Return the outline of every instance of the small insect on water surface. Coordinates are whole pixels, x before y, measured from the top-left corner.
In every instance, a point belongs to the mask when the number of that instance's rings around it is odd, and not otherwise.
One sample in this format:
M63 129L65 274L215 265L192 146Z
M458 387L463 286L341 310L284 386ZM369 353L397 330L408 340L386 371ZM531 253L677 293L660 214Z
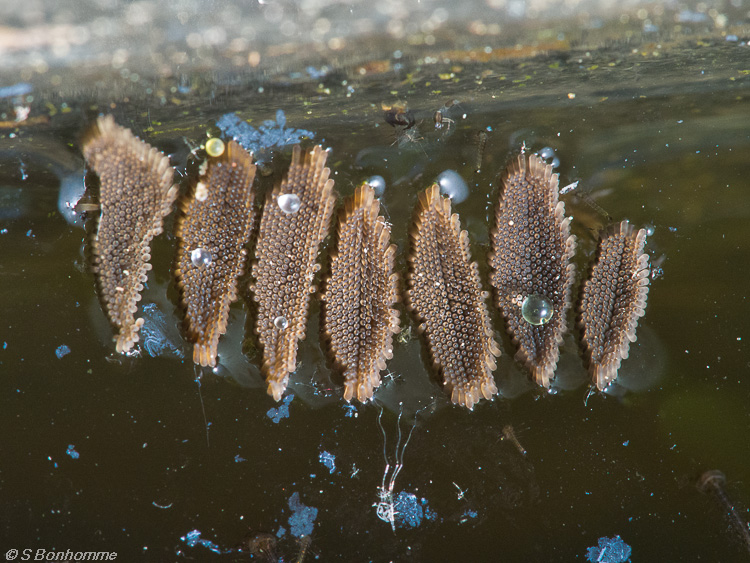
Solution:
M413 112L409 110L407 104L399 101L393 104L394 105L380 104L385 114L385 121L393 127L400 126L410 129L417 123Z
M505 440L509 441L514 445L521 455L525 457L527 453L526 449L522 446L517 438L514 430L511 425L507 425L503 427L501 440Z

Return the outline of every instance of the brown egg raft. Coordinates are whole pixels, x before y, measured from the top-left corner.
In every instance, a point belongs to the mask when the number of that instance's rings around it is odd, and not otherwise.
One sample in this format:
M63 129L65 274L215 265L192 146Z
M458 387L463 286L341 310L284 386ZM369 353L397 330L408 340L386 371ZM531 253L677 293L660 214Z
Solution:
M179 189L173 185L173 171L168 158L156 149L134 136L131 131L116 124L112 115L101 116L85 136L83 142L83 154L89 165L99 177L101 214L92 242L92 269L96 275L99 297L112 324L118 332L115 338L117 352L127 353L139 339L138 333L145 320L135 318L147 274L150 269L150 241L163 230L163 218L170 213Z
M649 279L649 256L643 251L646 240L646 232L643 228L637 231L627 220L606 229L600 240L596 259L588 279L584 282L579 309L578 323L582 331L582 344L592 381L601 392L616 378L622 360L628 357L630 343L636 341L636 329L639 319L645 312Z
M323 294L323 332L336 366L342 371L344 380L344 399L348 401L355 397L361 403L371 399L374 391L381 383L380 373L386 366L386 361L393 357L392 338L399 329L399 313L393 306L398 300L398 274L393 273L396 246L389 244L390 227L379 213L379 201L375 198L373 188L366 184L358 187L340 211L336 249L331 255L331 272L326 282Z
M247 252L244 247L249 242L253 229L255 215L253 205L255 193L253 187L256 169L251 156L236 141L230 141L220 157L208 159L202 166L202 173L190 193L181 200L181 214L178 219L176 233L178 240L175 275L185 319L185 330L188 340L194 344L193 361L202 366L216 366L219 337L226 332L230 306L238 297L238 279L244 272Z
M305 339L310 297L317 290L312 281L321 266L316 262L320 244L328 233L336 199L329 168L325 167L327 153L319 145L303 156L300 146L294 146L290 170L284 180L267 196L260 225L252 274L254 282L250 288L257 306L256 332L263 350L263 371L268 387L268 394L280 400L288 384L289 374L296 370L298 341Z
M506 321L506 328L517 348L516 359L530 370L533 381L546 388L550 386L559 358L559 348L567 328L566 314L571 304L571 288L575 274L574 266L571 262L576 246L575 237L571 234L563 203L559 201L558 186L558 175L552 173L552 167L535 154L527 155L522 153L508 169L503 179L503 191L495 214L495 227L491 233L492 252L488 257L491 269L490 282L495 291L495 302ZM523 302L530 297L541 297L552 305L552 317L544 324L535 325L527 322L522 313Z
M408 258L410 266L408 277L407 305L419 320L419 330L424 333L433 364L453 402L471 409L481 398L490 399L498 392L492 373L497 368L495 359L501 353L495 340L486 303L488 294L482 290L477 263L471 261L468 232L461 230L458 214L451 214L450 199L442 197L436 184L419 194L413 227L410 234L411 252Z

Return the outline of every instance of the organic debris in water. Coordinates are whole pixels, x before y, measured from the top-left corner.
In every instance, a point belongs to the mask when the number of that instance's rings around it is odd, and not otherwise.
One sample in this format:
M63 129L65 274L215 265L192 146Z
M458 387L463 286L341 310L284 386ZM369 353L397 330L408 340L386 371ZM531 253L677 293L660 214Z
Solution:
M492 271L489 281L495 290L495 300L506 321L507 329L518 349L516 359L528 368L537 384L549 388L559 357L559 348L567 328L566 312L570 305L571 286L574 279L574 266L570 262L575 250L575 237L570 235L569 219L565 218L564 204L558 200L558 176L537 154L528 156L521 153L505 173L502 197L496 210L495 227L491 234L492 250L489 260ZM551 304L554 313L547 323L533 324L524 319L522 307L527 297L533 295L538 296Z
M133 135L131 131L116 124L112 115L99 117L96 123L86 136L83 143L83 153L90 166L99 176L101 188L99 199L102 211L97 230L92 243L92 268L96 275L100 299L112 323L120 332L115 336L117 352L127 353L139 339L138 332L144 321L135 318L143 287L150 269L150 243L153 237L162 232L162 220L171 210L178 191L173 184L173 170L166 156Z
M215 366L219 337L226 332L230 304L237 299L237 281L244 271L247 251L243 248L249 241L253 228L255 215L253 205L255 192L252 187L256 169L251 156L233 140L218 157L209 159L205 172L199 177L193 192L181 200L181 215L178 220L176 233L178 241L175 275L185 316L187 337L194 344L193 361L201 366Z
M582 343L593 382L601 392L615 379L622 360L628 357L630 343L636 341L636 329L639 319L645 312L649 280L648 255L643 250L646 240L646 230L637 230L625 220L606 230L599 243L597 258L590 275L583 285L579 322L583 332Z
M317 259L320 244L327 234L335 204L334 181L329 179L330 171L325 165L327 154L319 145L303 157L301 148L295 145L291 165L286 178L268 195L263 211L256 248L256 260L252 267L252 275L255 281L251 288L258 309L255 329L263 349L263 370L268 386L268 393L279 402L287 386L289 374L296 369L298 341L305 337L310 297L316 289L312 282L316 272L320 269ZM286 213L276 202L280 196L293 193L300 199L300 206L295 213ZM282 316L287 323L275 323Z
M380 373L386 366L386 360L391 359L393 354L392 342L394 334L399 331L399 312L392 308L398 299L398 275L393 273L396 246L389 244L390 228L379 214L379 202L374 197L374 190L366 183L356 189L354 195L348 198L339 218L337 250L331 257L331 272L323 294L324 332L336 364L342 368L345 388L344 397L348 402L353 398L363 402L373 397L373 392L381 383Z
M407 304L419 319L421 332L425 333L433 364L440 375L453 403L465 406L470 409L482 398L491 399L497 390L492 373L496 366L495 358L501 353L495 340L486 303L487 293L482 290L477 263L471 262L468 233L461 230L457 213L452 215L450 199L440 196L439 185L435 184L420 194L413 228L410 235L412 248L409 258L410 269L408 279Z
M286 127L286 117L284 111L279 109L276 114L276 120L265 120L259 128L255 128L234 113L228 113L221 116L216 123L217 127L227 136L233 138L249 152L253 154L257 162L265 161L272 148L281 148L300 143L304 138L313 139L315 133L305 130Z
M598 542L598 546L588 548L587 553L587 561L594 563L625 563L630 560L631 551L631 547L627 544L618 535L612 538L604 537L599 538Z

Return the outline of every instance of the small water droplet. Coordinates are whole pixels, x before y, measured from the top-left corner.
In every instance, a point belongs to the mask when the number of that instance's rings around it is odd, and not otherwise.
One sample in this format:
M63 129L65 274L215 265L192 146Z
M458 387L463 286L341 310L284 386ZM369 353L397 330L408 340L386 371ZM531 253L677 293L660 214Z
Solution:
M212 157L216 157L221 156L224 152L225 146L222 140L218 138L214 137L209 139L205 144L205 149L207 154Z
M199 268L210 265L212 261L212 256L210 252L202 248L195 248L191 253L191 260L194 265Z
M553 315L554 311L552 304L543 296L536 294L530 294L522 301L521 311L524 319L530 324L537 326L543 325L550 321Z
M386 184L385 180L382 176L378 175L373 175L364 181L373 188L376 197L381 197L384 193L386 188Z
M300 210L301 205L301 201L299 197L295 194L284 194L277 197L277 202L282 211L287 214L291 214L295 213Z
M274 326L279 330L283 330L287 328L289 323L287 319L283 316L279 316L274 319Z
M441 194L446 195L455 203L460 203L464 201L468 198L469 192L468 186L462 177L456 171L448 169L442 172L437 177L436 182L439 186Z
M541 158L546 160L555 157L555 150L548 146L541 149L538 154Z

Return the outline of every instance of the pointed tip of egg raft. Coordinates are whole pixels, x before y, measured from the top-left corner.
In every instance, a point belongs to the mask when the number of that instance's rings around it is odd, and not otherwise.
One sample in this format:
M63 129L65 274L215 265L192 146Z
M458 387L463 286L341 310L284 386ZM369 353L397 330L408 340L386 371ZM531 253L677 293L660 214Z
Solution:
M128 129L117 125L112 115L100 116L84 136L82 146L84 156L92 170L99 176L100 186L99 199L102 211L92 242L92 269L96 276L100 299L112 324L120 333L115 339L118 352L128 352L137 341L140 325L134 316L147 273L150 269L150 241L162 231L162 219L170 213L178 191L173 184L173 170L166 156L137 137Z
M495 342L485 299L487 295L482 289L477 266L470 256L468 234L461 230L458 214L451 214L451 200L441 196L437 185L433 185L420 193L410 234L411 248L409 256L408 289L406 295L407 306L417 317L420 332L425 333L433 366L442 377L444 386L453 403L472 409L481 398L491 398L497 391L491 372L497 367L493 357L501 351Z
M503 190L495 212L495 225L491 232L492 249L488 257L491 269L490 282L494 289L495 302L505 319L506 327L517 349L516 360L525 365L534 381L545 388L550 386L559 358L559 347L567 327L567 311L571 304L571 288L575 275L575 268L571 261L576 247L575 237L570 232L569 221L565 216L564 203L559 201L558 176L538 155L520 153L509 166L503 177ZM534 323L524 312L523 304L530 296L539 296L550 303L554 313L547 322ZM535 278L527 272L541 272Z
M627 221L623 221L606 229L601 235L595 260L588 278L583 284L579 305L578 324L582 332L582 344L584 355L593 382L601 392L615 380L622 361L628 357L630 344L636 341L636 329L639 319L645 312L648 290L649 271L648 266L648 254L644 252L646 233L644 229L637 230Z

